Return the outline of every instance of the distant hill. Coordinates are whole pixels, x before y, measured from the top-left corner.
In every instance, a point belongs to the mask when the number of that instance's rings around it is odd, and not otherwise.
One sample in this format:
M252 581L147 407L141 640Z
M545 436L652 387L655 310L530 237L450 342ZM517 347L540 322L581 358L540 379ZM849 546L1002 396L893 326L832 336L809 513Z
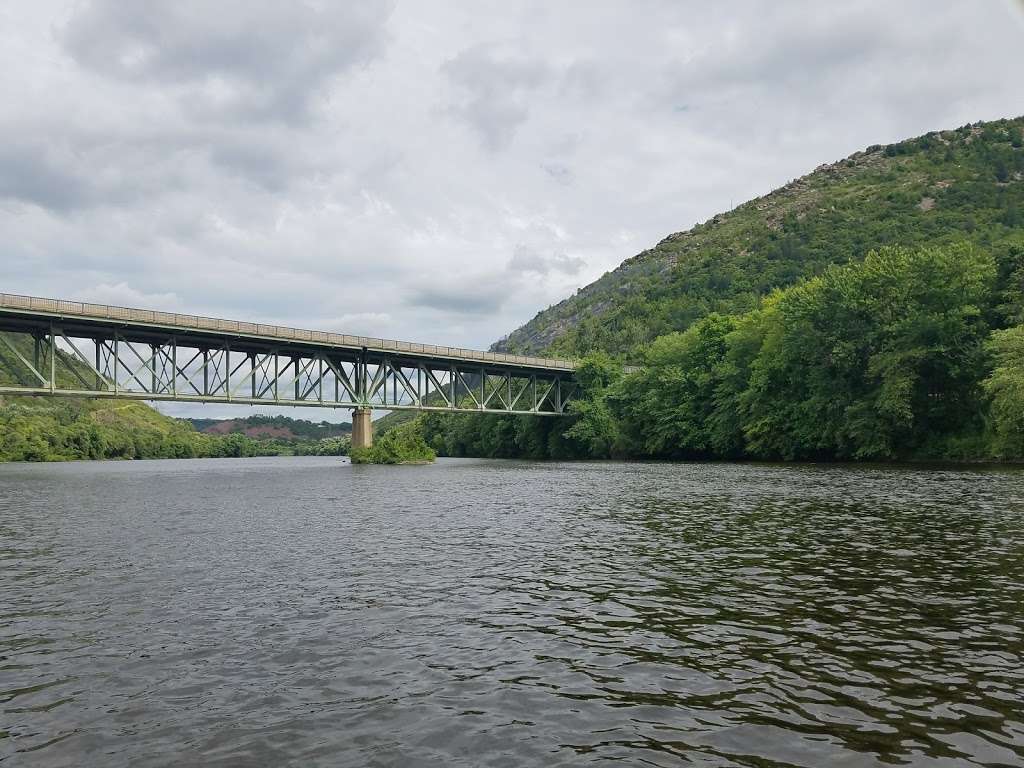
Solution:
M640 347L662 334L683 329L712 312L734 313L752 310L764 294L823 272L828 265L860 260L871 250L886 245L937 245L965 239L980 244L994 254L1006 279L1017 266L1015 251L1021 246L1024 221L1024 186L1023 117L939 131L895 144L872 146L843 160L827 164L773 192L665 239L536 317L491 347L495 351L579 356L599 350L634 360ZM1018 309L1007 307L1008 319Z
M213 435L242 434L254 439L276 439L294 441L321 440L326 438L346 436L351 433L351 423L332 423L325 421L315 422L281 416L271 416L255 415L250 417L231 419L189 419L197 431Z

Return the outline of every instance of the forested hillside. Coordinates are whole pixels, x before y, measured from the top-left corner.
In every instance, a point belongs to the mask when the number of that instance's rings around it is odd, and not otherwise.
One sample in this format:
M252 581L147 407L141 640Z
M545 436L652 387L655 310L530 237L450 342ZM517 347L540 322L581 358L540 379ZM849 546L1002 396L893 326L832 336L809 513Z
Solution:
M349 442L340 424L331 429L318 425L309 425L309 430L317 435L304 440L256 439L243 433L201 434L188 421L165 416L144 402L58 397L0 397L0 461L62 461L66 460L219 457L239 457L288 453L310 453L336 455L347 453ZM0 383L16 383L19 374L28 375L9 347L0 341ZM76 386L71 369L81 364L71 355L60 353L56 376L62 386ZM4 337L28 360L32 357L31 341L23 336L9 334Z
M324 421L315 422L278 415L264 415L260 414L241 418L221 419L193 418L189 419L196 430L208 434L230 434L237 433L256 438L268 438L299 442L320 440L326 438L340 437L351 433L352 425L346 422L335 423Z
M770 291L822 273L829 265L861 260L870 250L888 245L917 246L969 241L985 248L998 263L1002 291L1011 287L1009 277L1020 268L1021 228L1024 223L1024 135L1024 117L936 132L888 146L874 146L838 162L823 166L782 188L685 231L671 235L561 303L545 311L492 348L525 353L548 353L576 357L599 350L637 362L642 346L663 334L684 329L696 320L714 312L727 314L752 310ZM1002 319L1017 318L1019 306L1005 306Z
M579 374L587 390L568 419L428 415L420 420L427 439L441 454L498 456L816 459L1006 459L1024 457L1024 121L1016 118L934 133L892 145L871 147L662 242L537 317L494 347L501 350L585 357ZM640 364L643 370L623 377L622 362Z
M0 397L0 461L42 461L115 458L165 458L215 455L230 447L197 434L189 424L162 415L144 403L124 401L37 397ZM0 343L0 384L15 384L28 375L7 343ZM57 379L61 386L73 386L77 383L71 371L76 367L85 374L79 363L70 355L58 352ZM15 334L5 334L5 339L26 359L32 359L31 339Z

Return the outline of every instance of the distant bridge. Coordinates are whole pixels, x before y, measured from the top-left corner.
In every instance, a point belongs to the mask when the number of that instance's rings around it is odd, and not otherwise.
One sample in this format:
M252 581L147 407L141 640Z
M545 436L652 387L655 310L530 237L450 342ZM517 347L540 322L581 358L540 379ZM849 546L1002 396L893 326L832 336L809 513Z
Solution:
M574 362L478 351L195 316L0 293L0 394L119 398L160 401L353 408L353 445L368 445L372 440L371 409L520 414L546 416L562 415L576 392Z

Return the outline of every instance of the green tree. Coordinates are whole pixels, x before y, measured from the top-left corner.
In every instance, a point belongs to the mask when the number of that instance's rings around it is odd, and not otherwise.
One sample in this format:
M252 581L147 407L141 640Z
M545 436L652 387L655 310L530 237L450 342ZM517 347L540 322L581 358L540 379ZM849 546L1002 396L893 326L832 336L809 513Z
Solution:
M991 401L991 417L993 433L993 453L1002 458L1024 458L1024 325L1009 329L993 332L988 344L988 349L992 356L994 364L993 373L984 381L984 388Z
M984 364L983 341L987 332L981 308L989 297L995 274L995 263L989 254L966 245L923 249L888 248L869 254L863 263L829 269L823 276L773 297L766 306L764 342L752 367L749 385L741 400L748 451L760 457L799 458L827 456L858 458L889 458L936 450L943 437L979 427L981 412L979 373Z
M728 335L736 328L736 318L712 314L681 333L673 333L660 337L651 344L645 356L645 367L623 380L610 396L617 414L624 423L634 449L643 454L673 457L710 455L715 451L714 420L717 402L716 395L722 382Z
M606 458L623 453L619 422L611 410L607 397L608 389L622 378L622 365L605 353L595 353L580 361L575 372L578 388L575 400L570 401L569 408L575 419L564 435L576 455Z

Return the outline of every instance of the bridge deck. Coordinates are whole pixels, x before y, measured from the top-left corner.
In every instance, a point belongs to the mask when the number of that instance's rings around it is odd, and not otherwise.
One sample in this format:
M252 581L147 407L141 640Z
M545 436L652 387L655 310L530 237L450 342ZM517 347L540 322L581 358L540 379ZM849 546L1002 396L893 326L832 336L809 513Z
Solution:
M0 394L54 395L204 402L507 413L560 416L577 393L572 361L480 351L197 316L0 293Z
M488 352L462 348L398 341L379 338L300 329L290 327L213 318L209 317L37 297L0 293L0 314L27 314L45 317L57 317L63 320L99 321L138 326L155 326L168 331L206 331L221 335L241 336L358 350L363 349L370 353L399 354L403 357L441 359L495 366L546 371L573 372L576 363L568 360Z

